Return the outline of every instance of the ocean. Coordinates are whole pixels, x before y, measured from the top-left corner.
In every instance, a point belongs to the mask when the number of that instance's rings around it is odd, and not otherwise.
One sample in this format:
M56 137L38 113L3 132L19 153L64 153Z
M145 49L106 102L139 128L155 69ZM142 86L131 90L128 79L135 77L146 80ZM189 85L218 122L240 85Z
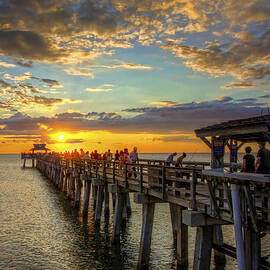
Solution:
M93 208L90 204L88 222L83 221L78 210L74 209L69 201L45 178L35 169L30 168L22 169L22 163L19 155L9 155L1 154L0 159L0 269L23 270L45 270L68 269L73 270L114 269L136 269L138 255L142 214L141 205L134 204L131 196L132 213L127 222L125 230L122 234L120 247L116 247L111 244L112 223L113 217L112 212L108 220L102 219L100 230L96 229L93 223ZM176 260L170 221L169 208L167 204L157 204L155 214L151 252L150 269L175 269ZM195 235L195 229L189 229L189 251L190 269L192 269L193 254ZM209 161L210 154L201 154L195 153L187 155L187 161ZM234 244L233 226L224 227L224 241L229 244ZM146 158L165 159L168 154L140 154L139 158ZM227 257L227 264L225 269L237 269L236 260ZM263 245L263 254L270 253L270 243L269 238Z

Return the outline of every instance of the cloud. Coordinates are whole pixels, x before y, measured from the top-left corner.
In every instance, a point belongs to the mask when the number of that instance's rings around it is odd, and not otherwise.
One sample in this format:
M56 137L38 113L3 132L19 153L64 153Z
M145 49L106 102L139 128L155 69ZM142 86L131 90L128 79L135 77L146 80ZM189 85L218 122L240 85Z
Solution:
M110 92L113 90L109 88L86 88L85 90L89 92Z
M69 139L71 140L66 140L62 143L75 144L79 144L85 142L85 140L81 139Z
M48 40L47 40L38 34L30 31L21 31L17 30L11 31L0 31L0 53L5 54L3 55L9 56L23 58L30 60L53 60L57 58L60 54L60 50L55 50Z
M36 141L41 139L41 136L34 136L28 135L30 136L8 136L3 138L9 140L15 140L13 139L17 140L30 141Z
M30 72L26 72L22 74L17 76L12 77L10 74L4 74L3 78L4 77L6 79L16 81L22 81L27 80L32 78L32 76Z
M46 79L40 79L41 81L46 83L49 87L54 88L61 88L64 86L57 81L58 80Z
M65 69L65 72L71 75L78 76L82 76L91 77L93 79L94 77L94 73L92 72L87 71L89 72L87 72L71 68L67 69Z
M196 141L198 142L199 140L188 135L176 135L174 136L169 136L155 137L154 136L153 141L161 141L166 143L169 142L196 142Z
M16 67L16 65L5 62L0 60L0 66L8 68Z
M238 119L261 115L262 111L267 114L267 102L260 102L257 98L235 99L228 97L220 97L222 98L206 101L177 104L173 106L159 107L150 107L130 108L123 111L125 112L134 113L135 116L125 117L115 112L104 112L100 113L96 112L83 113L75 112L57 114L51 117L40 117L34 118L18 112L11 117L4 119L0 119L0 123L4 128L0 130L0 134L11 135L17 135L42 134L42 132L52 132L61 128L62 131L72 132L83 131L95 131L99 130L117 133L142 133L161 134L155 139L162 141L192 140L192 136L194 129L234 119Z
M143 65L134 64L130 63L123 63L123 64L107 65L100 66L100 67L110 69L121 69L138 70L151 70L152 68L151 66Z

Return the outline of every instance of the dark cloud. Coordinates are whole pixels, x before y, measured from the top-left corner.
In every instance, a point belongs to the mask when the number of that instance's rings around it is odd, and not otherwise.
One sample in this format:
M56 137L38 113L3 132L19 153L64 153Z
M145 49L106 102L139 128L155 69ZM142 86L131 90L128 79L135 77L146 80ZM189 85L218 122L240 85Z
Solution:
M31 141L36 141L41 139L41 136L34 136L28 135L30 136L12 136L4 137L5 139L9 140L13 139L12 140L16 139L14 140L21 140L28 141L26 140Z
M47 79L40 79L41 81L46 83L49 87L54 88L59 88L63 87L57 80Z
M17 64L23 67L31 68L33 63L33 61L28 61L21 59L22 60L17 60L16 63Z
M136 114L132 117L126 118L122 117L115 113L102 113L92 112L87 114L79 113L63 113L50 118L46 117L32 118L24 114L18 113L7 119L1 119L0 124L5 127L0 130L0 134L41 134L40 123L53 130L58 130L60 127L62 131L76 132L79 131L89 131L102 130L117 133L152 133L165 134L159 137L163 140L177 140L180 138L173 134L192 133L194 129L218 123L229 120L244 118L261 115L262 111L268 104L262 102L258 102L257 99L244 99L236 100L229 97L223 97L217 100L179 104L174 106L160 107L147 107L141 108L127 109L124 111ZM265 109L263 112L268 113ZM185 139L190 140L186 136Z
M85 140L81 139L72 139L64 141L64 143L73 144L79 144L85 142Z
M153 138L153 141L171 142L192 142L199 141L199 140L195 138L191 138L190 136L184 135L179 135L177 136L169 136L157 137Z
M64 113L56 114L55 117L58 118L67 118L65 119L74 118L83 118L85 115L81 113L75 112L70 113L72 112L66 112Z
M28 59L43 60L55 59L57 56L56 52L51 48L48 41L38 34L30 31L20 31L0 31L0 53L8 56L19 57Z

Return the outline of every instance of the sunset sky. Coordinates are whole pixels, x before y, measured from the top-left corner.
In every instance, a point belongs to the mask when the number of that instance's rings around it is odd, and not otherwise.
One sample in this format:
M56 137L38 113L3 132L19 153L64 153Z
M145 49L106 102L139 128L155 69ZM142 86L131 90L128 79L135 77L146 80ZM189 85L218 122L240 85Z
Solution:
M0 153L12 153L30 150L33 143L46 143L51 150L61 151L79 148L104 151L109 148L113 150L136 145L140 152L168 152L172 151L201 152L209 150L194 135L194 129L228 120L250 117L268 113L270 93L270 0L264 0L166 0L162 1L138 0L45 0L0 0Z

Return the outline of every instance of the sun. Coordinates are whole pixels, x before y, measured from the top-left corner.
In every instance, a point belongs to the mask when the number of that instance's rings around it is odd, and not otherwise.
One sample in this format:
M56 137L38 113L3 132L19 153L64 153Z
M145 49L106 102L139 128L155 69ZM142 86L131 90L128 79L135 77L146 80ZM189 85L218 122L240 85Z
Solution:
M60 140L64 140L65 139L64 135L60 135L59 138Z

